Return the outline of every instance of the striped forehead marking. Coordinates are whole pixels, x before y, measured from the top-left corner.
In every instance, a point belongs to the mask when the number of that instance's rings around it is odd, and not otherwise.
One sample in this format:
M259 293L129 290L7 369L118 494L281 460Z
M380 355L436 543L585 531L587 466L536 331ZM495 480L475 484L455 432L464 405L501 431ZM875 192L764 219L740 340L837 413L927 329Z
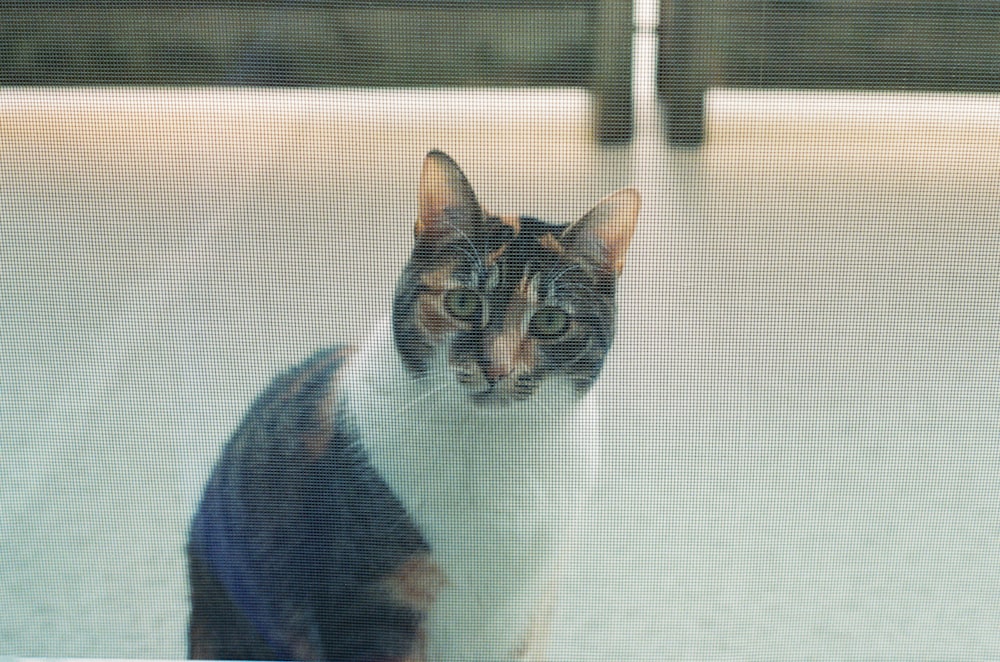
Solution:
M516 289L517 294L530 304L536 304L538 300L539 283L540 275L536 273L532 275L525 273L518 285Z

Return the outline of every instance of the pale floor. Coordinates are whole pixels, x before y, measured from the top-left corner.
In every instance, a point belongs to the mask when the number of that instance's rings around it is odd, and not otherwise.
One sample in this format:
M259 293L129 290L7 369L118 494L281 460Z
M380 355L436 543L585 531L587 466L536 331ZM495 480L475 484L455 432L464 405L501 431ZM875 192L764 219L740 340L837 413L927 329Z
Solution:
M0 103L0 656L182 657L186 596L182 552L185 527L213 458L253 395L278 370L324 344L359 338L387 309L392 281L408 250L421 158L431 147L446 150L462 165L486 206L566 222L619 186L636 185L645 203L621 287L620 333L603 381L606 452L582 562L569 579L555 643L578 660L763 659L983 659L1000 656L1000 325L1000 100L989 97L712 93L709 104L709 142L699 151L673 151L659 140L654 104L641 94L639 139L631 148L600 149L590 142L588 97L574 91L439 93L4 90Z

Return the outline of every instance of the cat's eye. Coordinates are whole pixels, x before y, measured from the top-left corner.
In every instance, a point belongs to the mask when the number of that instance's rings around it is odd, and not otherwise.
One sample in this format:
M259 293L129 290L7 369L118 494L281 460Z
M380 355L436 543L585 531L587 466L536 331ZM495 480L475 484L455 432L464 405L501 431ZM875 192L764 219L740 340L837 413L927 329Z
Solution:
M445 308L449 314L458 319L465 321L476 321L481 317L482 305L482 299L478 292L468 289L455 289L446 293L444 299Z
M536 337L544 339L552 339L560 337L569 330L570 318L567 312L560 308L551 306L546 306L535 312L529 323L529 333Z

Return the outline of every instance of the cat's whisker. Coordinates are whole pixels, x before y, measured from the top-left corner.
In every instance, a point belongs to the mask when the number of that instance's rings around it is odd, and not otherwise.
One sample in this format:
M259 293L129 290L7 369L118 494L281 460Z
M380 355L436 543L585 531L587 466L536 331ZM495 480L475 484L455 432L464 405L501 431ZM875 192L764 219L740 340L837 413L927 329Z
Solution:
M446 221L444 224L455 230L469 245L471 249L471 253L463 251L473 259L478 267L482 270L485 270L485 266L475 244L465 231L454 223L450 221Z
M561 277L570 272L574 270L584 270L579 264L572 264L567 267L561 271L552 278L551 285L554 286L558 283Z
M428 391L415 398L398 410L398 413L403 413L408 411L427 399L443 390L448 386L447 382L444 382L439 385L432 388Z
M568 303L580 302L587 306L598 306L602 309L601 313L606 314L614 309L613 300L605 294L598 291L590 285L579 283L559 283L550 287L549 295Z
M564 362L563 365L568 368L574 367L582 358L588 354L593 347L594 343L594 338L588 338L586 346L579 351L573 358Z
M606 305L611 305L612 299L604 293L598 291L589 283L579 281L571 284L556 283L553 291L571 299L583 299L585 294L588 300L596 300Z
M532 406L541 411L548 416L555 418L559 416L560 412L554 407L541 398L532 398Z
M454 249L467 257L481 269L483 268L482 264L481 259L478 254L465 248L466 247L455 245Z

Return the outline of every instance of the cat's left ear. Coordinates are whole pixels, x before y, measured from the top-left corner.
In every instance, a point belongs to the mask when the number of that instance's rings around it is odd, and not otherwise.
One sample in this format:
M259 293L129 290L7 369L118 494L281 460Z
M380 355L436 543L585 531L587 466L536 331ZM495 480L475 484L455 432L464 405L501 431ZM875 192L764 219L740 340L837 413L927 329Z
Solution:
M560 236L560 242L564 245L617 275L621 273L624 265L624 259L637 222L641 203L639 192L631 187L618 191L604 198L592 209L580 219L566 228Z
M428 233L432 235L444 235L461 228L449 227L449 224L462 223L475 223L481 221L483 213L470 184L456 163L447 155L439 151L430 151L425 158L421 174L419 192L419 215L415 228L415 233L418 237Z

